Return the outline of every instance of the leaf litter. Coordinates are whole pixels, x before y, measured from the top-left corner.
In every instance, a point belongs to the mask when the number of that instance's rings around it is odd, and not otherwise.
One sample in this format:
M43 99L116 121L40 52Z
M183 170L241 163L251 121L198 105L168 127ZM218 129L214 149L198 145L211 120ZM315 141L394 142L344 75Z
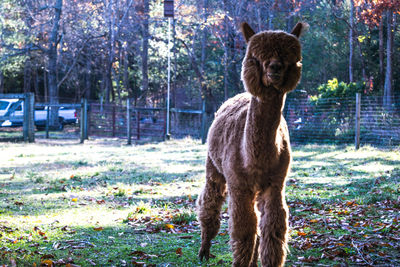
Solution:
M198 264L196 256L198 248L199 226L196 220L195 210L196 192L185 192L180 195L166 196L164 187L167 183L171 191L181 185L177 182L170 183L150 180L137 182L133 188L122 183L114 184L112 179L99 175L77 173L62 179L57 186L51 186L51 190L59 190L62 195L56 200L66 204L69 210L77 210L84 206L95 207L103 211L124 210L131 211L123 218L114 218L118 227L128 226L122 230L111 230L99 221L87 226L88 232L83 235L81 229L61 221L60 225L43 223L27 230L22 224L15 227L0 216L0 238L6 241L0 249L0 259L7 259L9 265L16 264L22 260L22 255L27 255L40 261L35 261L36 266L52 262L55 266L77 266L84 262L88 265L98 266L100 257L95 258L84 256L85 250L94 255L101 253L101 246L115 244L116 251L127 256L114 259L107 253L101 256L103 265L134 266L153 266L178 262ZM364 174L368 181L349 178L344 179L342 175L357 175L355 171L333 171L334 167L324 168L299 168L303 162L298 161L287 187L288 203L290 210L290 252L288 259L288 266L308 266L312 265L339 266L349 264L364 266L400 266L399 195L399 183L400 171L395 170L379 174ZM228 243L227 224L228 214L225 208L222 215L223 226L212 249L219 249L216 255L223 253L223 258L216 256L209 261L216 265L231 265L231 255ZM18 214L33 204L26 198L16 200L6 195L14 213ZM335 181L324 184L309 183L315 174L345 180L349 186L338 185ZM117 251L125 239L132 238L137 239L136 245L130 245L127 252ZM168 245L162 245L163 241L150 241L155 236L169 236ZM43 191L38 191L46 198L50 187ZM59 232L60 237L54 238L55 232ZM19 179L17 173L12 181ZM186 179L195 179L185 175ZM166 263L164 257L169 257Z

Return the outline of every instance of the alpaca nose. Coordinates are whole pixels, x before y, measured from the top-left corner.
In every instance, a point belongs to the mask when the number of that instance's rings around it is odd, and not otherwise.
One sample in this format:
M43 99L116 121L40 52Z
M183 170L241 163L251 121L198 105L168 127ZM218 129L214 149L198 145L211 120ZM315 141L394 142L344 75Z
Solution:
M281 63L277 61L272 61L274 62L271 62L269 67L272 71L278 73L276 72L280 72L282 68L282 64Z

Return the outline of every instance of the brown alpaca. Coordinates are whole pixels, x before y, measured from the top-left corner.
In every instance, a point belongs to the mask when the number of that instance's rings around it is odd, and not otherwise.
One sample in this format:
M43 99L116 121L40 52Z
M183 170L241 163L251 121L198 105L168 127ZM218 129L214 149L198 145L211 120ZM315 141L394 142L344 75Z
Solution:
M263 266L282 266L285 262L287 246L288 210L285 199L285 180L289 170L291 159L291 151L287 126L282 114L286 93L293 90L299 81L301 74L301 46L298 39L307 24L298 23L290 34L280 31L266 31L256 34L247 23L243 23L241 29L248 45L242 68L242 79L247 92L238 95L225 102L217 112L208 135L208 153L206 163L206 184L198 200L198 215L201 227L201 236L202 242L199 254L200 259L208 259L210 255L211 240L217 235L220 225L220 211L227 194L229 198L229 226L231 245L233 252L233 266L257 266L258 256ZM260 214L256 216L256 208Z

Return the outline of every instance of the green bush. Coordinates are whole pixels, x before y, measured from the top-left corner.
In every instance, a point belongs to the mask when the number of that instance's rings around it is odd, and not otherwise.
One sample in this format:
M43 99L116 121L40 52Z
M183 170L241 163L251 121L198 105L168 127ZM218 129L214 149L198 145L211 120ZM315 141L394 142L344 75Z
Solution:
M325 84L321 84L317 89L318 93L317 99L336 98L351 97L355 97L356 92L357 93L363 93L365 89L365 83L363 82L359 82L355 83L355 82L348 83L342 82L344 81L339 82L336 77L331 80L327 80L329 81Z
M350 83L340 82L335 78L325 84L321 84L317 89L317 95L309 97L307 102L294 109L298 112L301 111L298 117L302 117L303 125L297 128L295 132L294 140L308 141L314 141L332 143L348 143L354 141L354 119L355 97L356 93L364 93L365 87L365 83Z

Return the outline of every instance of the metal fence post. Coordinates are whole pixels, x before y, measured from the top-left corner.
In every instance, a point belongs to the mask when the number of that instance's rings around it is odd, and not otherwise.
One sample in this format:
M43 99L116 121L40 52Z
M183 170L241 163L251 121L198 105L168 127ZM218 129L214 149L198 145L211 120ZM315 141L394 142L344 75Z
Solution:
M170 138L170 133L168 137L167 135L167 111L168 113L167 109L163 111L162 112L164 121L163 126L163 135L162 139L163 141L168 140L170 140L167 138ZM168 119L169 122L172 119Z
M46 131L46 139L50 138L49 137L49 126L50 110L50 106L47 106L46 119L45 129Z
M34 142L34 94L32 93L26 93L24 97L23 121L23 131L24 141L27 142Z
M85 137L84 129L85 127L85 117L84 119L85 113L84 111L85 107L84 100L82 97L81 101L80 124L80 143L84 143Z
M115 137L116 127L116 104L112 104L112 137Z
M360 125L361 107L361 95L362 94L358 93L356 95L356 105L355 124L355 149L358 150L360 146Z
M128 97L127 102L127 137L128 139L127 144L130 145L131 145L131 122L130 124L131 118L130 101Z
M205 144L206 140L206 132L205 128L206 122L206 112L205 110L206 102L204 97L202 100L202 112L201 129L201 134L202 144Z
M138 110L136 110L136 122L137 130L136 128L137 132L137 140L141 139L140 138L140 111Z
M84 137L87 141L88 137L89 122L88 109L88 101L85 97L84 102Z

